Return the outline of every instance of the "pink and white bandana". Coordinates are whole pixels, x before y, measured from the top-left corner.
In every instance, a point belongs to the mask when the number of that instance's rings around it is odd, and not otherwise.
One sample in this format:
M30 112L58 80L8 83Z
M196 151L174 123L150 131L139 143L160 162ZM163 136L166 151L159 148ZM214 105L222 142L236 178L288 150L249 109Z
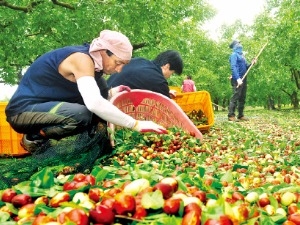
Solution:
M94 39L91 44L89 50L89 52L94 61L96 71L101 71L103 68L102 62L102 58L100 54L100 50L106 49L110 51L119 58L123 60L131 60L133 47L132 46L129 40L126 36L119 32L108 30L104 30L100 32L100 36L99 37Z

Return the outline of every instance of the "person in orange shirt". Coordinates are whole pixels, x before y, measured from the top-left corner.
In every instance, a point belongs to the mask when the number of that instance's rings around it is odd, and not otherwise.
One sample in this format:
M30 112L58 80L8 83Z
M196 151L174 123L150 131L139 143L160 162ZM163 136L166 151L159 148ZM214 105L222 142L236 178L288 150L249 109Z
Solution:
M195 92L196 90L195 82L193 81L191 76L189 74L183 82L181 88L182 92Z

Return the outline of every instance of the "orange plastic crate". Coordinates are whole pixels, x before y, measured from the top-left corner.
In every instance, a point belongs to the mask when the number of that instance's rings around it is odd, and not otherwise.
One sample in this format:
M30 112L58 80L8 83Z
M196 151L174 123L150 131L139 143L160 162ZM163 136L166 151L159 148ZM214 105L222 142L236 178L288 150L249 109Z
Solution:
M181 88L182 87L173 86L169 86L170 91L171 90L174 90L178 93L182 93Z
M155 92L144 90L135 89L130 92L124 92L117 95L113 97L110 101L122 111L129 115L138 120L151 120L167 128L175 126L181 128L187 132L194 133L196 137L202 140L202 134L188 117L179 106L170 99L163 95ZM115 126L112 124L108 125L114 130Z
M7 103L8 102L0 102L0 155L22 156L28 154L28 152L21 147L20 142L22 135L14 131L6 120L5 110Z
M214 114L211 99L209 92L205 91L198 91L196 92L180 93L176 95L176 96L173 100L180 106L185 113L188 113L194 110L199 111L197 110L202 110L202 111L208 119L208 124L206 125L201 125L197 126L198 129L202 131L208 131L210 128L214 123Z

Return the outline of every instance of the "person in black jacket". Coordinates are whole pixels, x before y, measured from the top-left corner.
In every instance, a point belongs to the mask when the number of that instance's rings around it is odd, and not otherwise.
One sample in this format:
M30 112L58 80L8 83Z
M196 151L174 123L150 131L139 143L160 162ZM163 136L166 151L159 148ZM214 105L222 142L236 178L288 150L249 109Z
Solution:
M113 74L108 78L107 82L109 89L121 85L125 85L133 89L143 89L152 91L160 93L168 97L177 94L172 91L170 91L167 80L171 75L175 73L179 75L183 72L183 61L180 54L174 50L168 50L163 52L162 52L153 60L149 60L140 57L134 58L130 61L130 63L123 67L123 69L121 72Z

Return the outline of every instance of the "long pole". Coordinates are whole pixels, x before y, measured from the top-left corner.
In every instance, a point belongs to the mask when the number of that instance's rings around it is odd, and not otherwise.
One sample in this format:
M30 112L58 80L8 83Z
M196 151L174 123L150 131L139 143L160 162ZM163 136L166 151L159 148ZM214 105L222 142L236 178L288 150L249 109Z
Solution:
M256 61L266 46L267 46L268 42L269 41L267 41L260 50L259 52L254 59L256 60L254 61ZM244 75L242 79L242 82L244 80L247 75L254 64L253 59L251 63L251 64ZM239 86L238 84L237 89Z

